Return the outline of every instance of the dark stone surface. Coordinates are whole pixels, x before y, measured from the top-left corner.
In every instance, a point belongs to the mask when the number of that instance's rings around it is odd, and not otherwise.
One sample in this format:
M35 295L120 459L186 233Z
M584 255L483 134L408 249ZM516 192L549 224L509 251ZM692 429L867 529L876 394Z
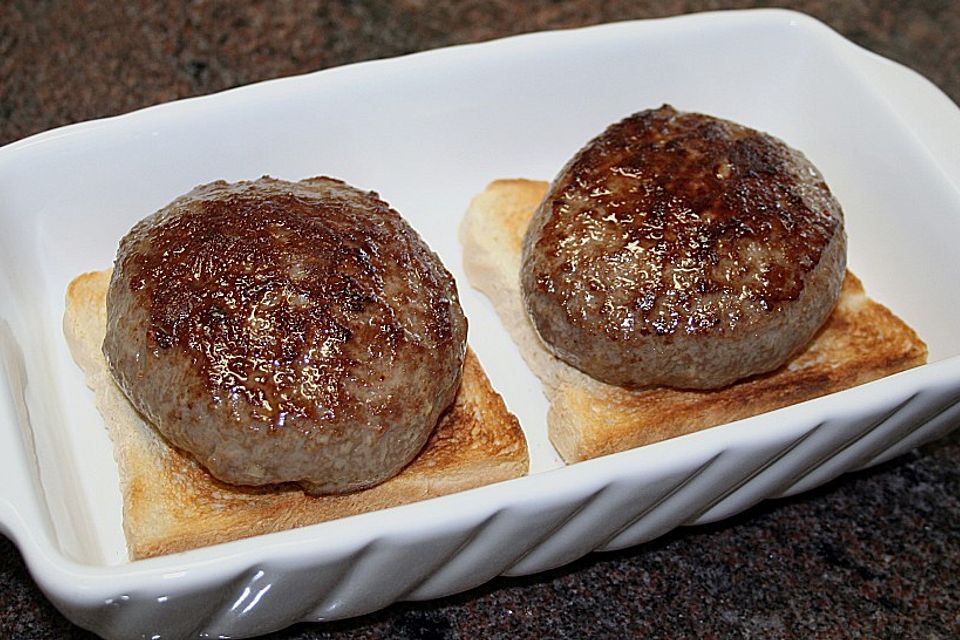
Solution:
M674 532L653 543L623 552L592 555L560 570L524 578L499 579L468 593L427 603L399 604L370 616L332 624L301 624L266 637L276 640L319 638L601 637L806 638L957 638L960 632L960 440L956 435L874 469L852 474L801 497L768 503L720 524ZM514 2L501 1L295 2L147 2L103 3L0 0L0 145L60 125L253 82L368 59L525 32L712 9L750 7L759 3L740 1L592 2L585 0ZM804 10L869 49L915 68L960 102L960 3L951 0L882 2L878 0L839 3L811 0L764 4ZM0 638L92 638L60 615L33 584L14 545L0 537Z

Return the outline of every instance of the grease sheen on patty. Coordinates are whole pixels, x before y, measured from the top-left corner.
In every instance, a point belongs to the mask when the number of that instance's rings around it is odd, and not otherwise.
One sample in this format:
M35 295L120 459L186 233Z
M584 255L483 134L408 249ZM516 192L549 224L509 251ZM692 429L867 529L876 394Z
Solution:
M842 211L817 169L799 152L770 135L712 116L680 112L667 105L631 115L610 127L580 150L556 177L528 227L523 246L521 281L526 309L542 340L557 356L600 381L631 388L659 385L707 389L725 386L741 378L776 369L813 337L836 303L846 266L846 244Z
M466 346L466 325L452 276L414 230L378 196L330 178L312 178L293 183L266 177L256 181L231 184L220 181L198 187L137 224L121 242L107 296L107 333L103 349L113 375L134 406L173 444L189 452L218 479L243 486L297 481L312 493L344 492L371 486L399 472L422 448L442 412L452 403L460 381Z

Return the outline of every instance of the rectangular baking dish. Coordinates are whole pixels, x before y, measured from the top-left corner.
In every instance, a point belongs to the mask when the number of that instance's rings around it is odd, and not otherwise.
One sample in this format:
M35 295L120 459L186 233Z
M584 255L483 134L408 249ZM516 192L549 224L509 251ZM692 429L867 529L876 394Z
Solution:
M3 474L0 526L17 543L34 578L54 604L75 622L108 638L252 636L304 620L332 620L368 613L398 600L434 598L473 587L499 574L522 575L559 566L594 550L615 549L646 542L678 526L716 521L768 498L801 492L849 471L885 460L948 432L960 420L960 347L957 238L960 232L960 110L932 84L903 67L860 49L809 17L780 9L706 14L535 34L354 65L273 81L43 133L0 148L0 468ZM119 238L138 220L198 184L217 179L253 179L265 174L290 179L327 174L379 193L407 217L455 274L470 323L470 341L496 387L523 425L531 450L531 476L470 492L248 540L137 562L127 562L121 526L118 477L107 435L60 330L66 284L78 273L110 266ZM666 442L565 468L546 439L544 396L486 300L470 288L462 272L457 226L470 198L495 178L550 179L577 148L615 119L663 103L731 119L770 132L805 152L820 168L846 211L850 268L862 278L869 293L910 323L929 344L931 364L844 392Z

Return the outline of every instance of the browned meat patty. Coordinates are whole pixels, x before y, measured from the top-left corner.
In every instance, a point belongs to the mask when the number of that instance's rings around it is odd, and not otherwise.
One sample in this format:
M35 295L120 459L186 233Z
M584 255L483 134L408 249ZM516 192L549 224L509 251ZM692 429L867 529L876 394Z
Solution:
M725 386L743 377L774 370L809 341L828 316L837 299L847 263L842 210L817 170L803 155L772 136L724 120L665 107L637 113L612 126L576 154L556 177L526 232L522 257L521 280L526 308L543 341L558 357L603 382L633 388L656 385L706 389Z
M345 492L373 485L394 475L417 454L458 389L465 354L467 327L453 278L414 230L374 193L360 191L332 178L313 178L294 183L267 178L233 184L220 181L198 187L136 225L121 242L107 298L108 325L103 350L115 378L134 406L173 444L193 454L215 477L232 484L255 485L294 481L313 493Z

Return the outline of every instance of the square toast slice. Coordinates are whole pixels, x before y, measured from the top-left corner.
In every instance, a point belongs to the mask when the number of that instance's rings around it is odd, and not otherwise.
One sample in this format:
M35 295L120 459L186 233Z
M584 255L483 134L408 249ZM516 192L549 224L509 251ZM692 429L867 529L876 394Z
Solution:
M216 480L188 454L169 445L159 433L139 415L115 383L101 351L106 325L106 293L111 270L80 274L67 288L64 331L71 354L84 373L113 441L123 499L123 524L130 559L135 560L297 527L422 500L522 476L529 470L526 440L515 417L508 412L500 396L493 389L474 353L467 351L462 383L452 407L443 415L423 450L400 474L375 487L354 493L316 497L307 495L296 484L259 488L235 486Z
M464 268L472 285L488 296L532 371L541 379L550 405L547 418L549 437L563 460L571 463L629 449L741 419L862 384L925 363L927 347L910 327L886 308L867 296L859 279L847 271L837 306L811 343L779 369L767 374L746 378L720 390L696 391L657 387L633 391L599 382L553 356L542 343L526 313L520 291L521 247L527 224L549 185L545 182L518 179L495 181L473 199L459 229L464 251Z

